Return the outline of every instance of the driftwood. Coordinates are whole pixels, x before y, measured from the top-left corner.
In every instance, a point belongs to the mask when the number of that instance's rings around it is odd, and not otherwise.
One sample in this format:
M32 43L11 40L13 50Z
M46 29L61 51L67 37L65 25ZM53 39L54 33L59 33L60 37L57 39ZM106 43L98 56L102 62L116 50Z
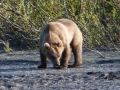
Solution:
M87 49L100 55L100 58L105 58L105 56L99 51L94 48L87 48Z
M6 42L2 40L0 40L0 45L1 43L4 47L4 49L6 52L13 52L13 51L9 46L9 42ZM9 51L6 51L7 49ZM5 49L6 49L6 50L5 50Z

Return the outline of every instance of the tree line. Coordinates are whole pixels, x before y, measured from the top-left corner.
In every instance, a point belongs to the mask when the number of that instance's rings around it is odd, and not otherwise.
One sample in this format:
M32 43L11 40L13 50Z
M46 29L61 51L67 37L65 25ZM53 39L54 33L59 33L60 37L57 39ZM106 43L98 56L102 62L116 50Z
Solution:
M38 47L38 43L39 35L43 26L47 23L51 21L53 21L60 18L67 18L72 20L78 25L81 30L83 34L84 39L84 43L83 47L113 47L119 50L120 40L120 0L1 0L0 3L0 43L4 45L4 49L9 52L11 47L17 46L21 46L30 49L34 49Z

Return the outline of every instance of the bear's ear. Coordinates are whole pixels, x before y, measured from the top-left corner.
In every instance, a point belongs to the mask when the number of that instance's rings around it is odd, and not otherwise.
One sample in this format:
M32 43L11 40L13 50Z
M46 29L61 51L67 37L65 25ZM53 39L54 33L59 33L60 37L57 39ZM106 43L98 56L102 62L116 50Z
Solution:
M44 43L44 47L45 49L49 49L50 47L49 43Z
M60 42L62 41L58 42L57 46L60 47L62 46L62 42Z

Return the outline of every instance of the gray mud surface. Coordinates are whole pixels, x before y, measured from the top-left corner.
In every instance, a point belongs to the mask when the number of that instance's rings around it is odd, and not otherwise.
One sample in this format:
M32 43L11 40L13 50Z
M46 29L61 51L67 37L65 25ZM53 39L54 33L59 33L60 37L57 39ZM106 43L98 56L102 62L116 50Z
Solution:
M49 60L48 63L48 68L46 69L39 69L38 71L37 66L40 64L39 55L38 51L17 51L10 53L2 53L2 51L0 51L0 90L72 90L70 89L75 90L120 90L120 52L114 50L110 50L106 51L102 50L101 53L107 58L99 58L101 57L97 54L93 52L84 50L83 53L83 63L81 67L75 68L71 68L60 70L56 70L52 68L52 64ZM72 64L74 59L72 53L71 56L70 64Z

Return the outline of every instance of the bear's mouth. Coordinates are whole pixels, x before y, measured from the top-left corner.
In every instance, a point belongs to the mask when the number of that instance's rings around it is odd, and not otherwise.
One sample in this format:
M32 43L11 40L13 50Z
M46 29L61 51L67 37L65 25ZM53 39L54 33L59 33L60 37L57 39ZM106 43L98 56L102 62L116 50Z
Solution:
M60 60L58 59L54 59L56 60L52 60L53 66L54 67L59 67L60 65Z
M61 69L63 67L59 65L54 66L53 68L57 69Z

